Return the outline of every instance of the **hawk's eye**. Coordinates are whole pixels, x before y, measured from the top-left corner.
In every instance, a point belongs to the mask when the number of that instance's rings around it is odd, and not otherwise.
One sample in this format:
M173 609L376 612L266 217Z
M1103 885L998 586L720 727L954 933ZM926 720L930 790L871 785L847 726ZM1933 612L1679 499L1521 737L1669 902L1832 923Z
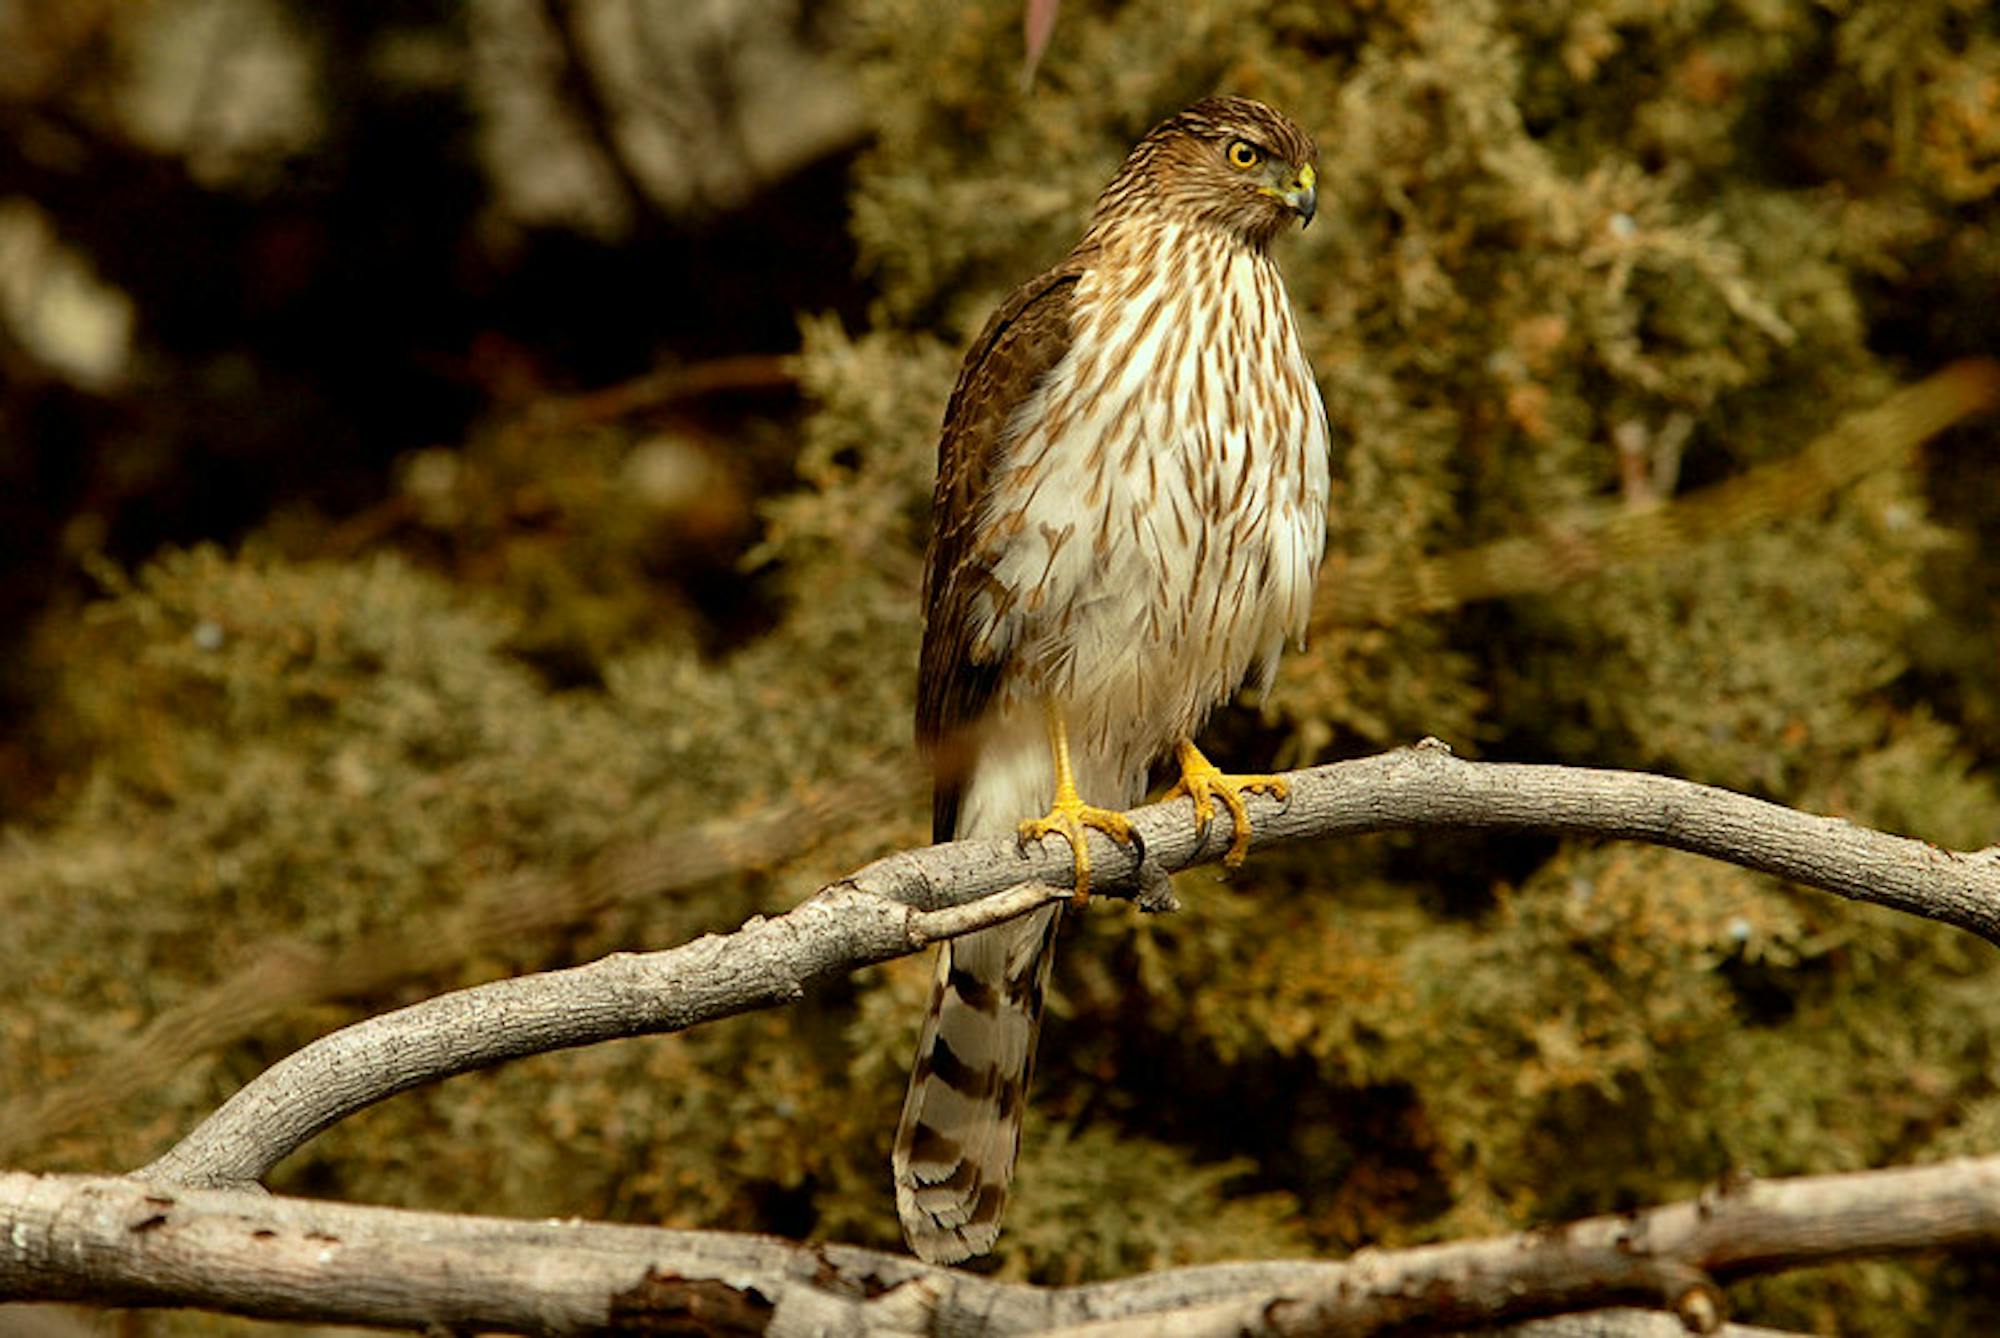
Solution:
M1238 139L1231 142L1227 150L1227 157L1230 164L1240 170L1249 170L1259 165L1264 159L1264 152L1245 140Z

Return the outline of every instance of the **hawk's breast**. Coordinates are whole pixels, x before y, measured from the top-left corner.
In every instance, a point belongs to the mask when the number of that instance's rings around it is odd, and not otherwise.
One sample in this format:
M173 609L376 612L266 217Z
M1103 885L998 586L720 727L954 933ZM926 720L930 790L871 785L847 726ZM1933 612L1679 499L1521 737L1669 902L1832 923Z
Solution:
M1006 455L979 519L979 549L992 579L974 611L974 646L1012 666L1004 692L1017 698L1054 695L1085 744L1149 758L1189 732L1252 673L1268 676L1286 639L1303 635L1323 543L1329 445L1324 413L1277 270L1268 255L1203 228L1151 221L1100 237L1101 257L1076 285L1069 350L1015 414Z

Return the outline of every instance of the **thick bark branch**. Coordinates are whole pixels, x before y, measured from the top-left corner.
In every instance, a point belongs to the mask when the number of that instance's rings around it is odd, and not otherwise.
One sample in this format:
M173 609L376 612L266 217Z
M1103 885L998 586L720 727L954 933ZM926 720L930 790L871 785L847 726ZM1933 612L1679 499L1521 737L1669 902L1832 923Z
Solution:
M418 1085L526 1055L624 1037L669 1031L796 999L811 983L917 950L942 937L989 926L1046 902L1072 876L1068 846L1055 838L1024 849L1005 839L961 842L891 855L830 886L787 914L662 952L615 955L581 967L495 982L431 999L333 1033L292 1055L256 1079L141 1175L156 1182L216 1187L252 1184L313 1135L362 1107ZM1418 747L1293 773L1288 802L1251 799L1255 848L1329 836L1396 829L1468 828L1528 830L1645 841L1705 855L1958 927L2000 944L2000 848L1963 854L1689 782L1640 773L1463 761L1429 740ZM1130 850L1093 833L1092 860L1100 890L1147 885L1141 905L1162 906L1158 874L1219 858L1229 843L1226 823L1197 833L1184 800L1144 807L1132 816L1149 852L1146 875Z
M0 1297L154 1306L198 1306L254 1316L393 1326L565 1334L691 1320L710 1332L1176 1335L1439 1332L1621 1302L1677 1310L1687 1326L1717 1332L1721 1311L1715 1281L1862 1255L2000 1246L2000 1157L1913 1168L1722 1185L1690 1201L1520 1235L1358 1255L1345 1262L1213 1264L1076 1287L1040 1288L995 1281L857 1247L786 1243L772 1238L561 1221L521 1221L423 1213L144 1183L133 1179L0 1173ZM1521 1338L1584 1334L1644 1335L1646 1323L1607 1320L1521 1328Z

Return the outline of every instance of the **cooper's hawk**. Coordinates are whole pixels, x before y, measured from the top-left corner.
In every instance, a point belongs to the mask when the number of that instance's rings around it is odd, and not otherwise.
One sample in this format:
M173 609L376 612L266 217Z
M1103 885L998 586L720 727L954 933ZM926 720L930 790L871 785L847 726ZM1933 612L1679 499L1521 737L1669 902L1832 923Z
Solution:
M1243 791L1283 789L1270 778L1223 775L1194 748L1192 734L1250 675L1268 683L1285 642L1304 634L1323 543L1330 446L1322 403L1267 244L1290 219L1314 216L1316 146L1294 122L1254 100L1221 96L1199 102L1146 134L1100 197L1085 235L1059 265L1016 290L989 321L967 355L942 425L916 727L935 760L934 838L1063 834L1073 846L1079 899L1089 886L1086 827L1131 839L1120 812L1142 797L1150 763L1174 747L1201 823L1221 800L1235 824L1232 863L1248 848ZM951 1263L992 1248L1011 1177L1056 927L1056 907L945 945L892 1157L899 1212L911 1247L926 1260Z

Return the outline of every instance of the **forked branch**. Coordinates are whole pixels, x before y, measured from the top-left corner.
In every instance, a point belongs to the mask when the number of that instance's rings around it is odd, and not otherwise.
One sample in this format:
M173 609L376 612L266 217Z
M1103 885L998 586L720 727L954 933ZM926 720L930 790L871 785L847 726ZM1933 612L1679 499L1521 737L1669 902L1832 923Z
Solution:
M1080 1288L1037 1289L994 1282L860 1249L643 1228L452 1217L245 1194L283 1157L345 1115L407 1088L528 1054L684 1027L797 998L809 985L1065 898L1071 854L1059 839L1023 850L1004 840L959 843L893 855L823 889L792 912L679 947L461 990L346 1028L306 1047L253 1081L161 1159L128 1179L0 1174L0 1297L200 1306L243 1314L333 1322L563 1333L661 1323L710 1331L1151 1334L1439 1332L1593 1308L1592 1317L1524 1324L1520 1338L1650 1335L1662 1310L1705 1332L1722 1322L1718 1281L1853 1255L2000 1245L2000 1159L1723 1187L1696 1201L1514 1237L1361 1255L1341 1263L1256 1263L1177 1270ZM1698 785L1645 774L1461 761L1430 740L1409 750L1292 773L1289 801L1252 800L1254 846L1393 829L1509 829L1652 841L1956 926L2000 944L2000 849L1959 853ZM1163 907L1163 873L1221 857L1231 839L1225 823L1197 832L1184 802L1136 811L1148 863L1100 838L1092 853L1101 889L1135 889L1142 906Z

